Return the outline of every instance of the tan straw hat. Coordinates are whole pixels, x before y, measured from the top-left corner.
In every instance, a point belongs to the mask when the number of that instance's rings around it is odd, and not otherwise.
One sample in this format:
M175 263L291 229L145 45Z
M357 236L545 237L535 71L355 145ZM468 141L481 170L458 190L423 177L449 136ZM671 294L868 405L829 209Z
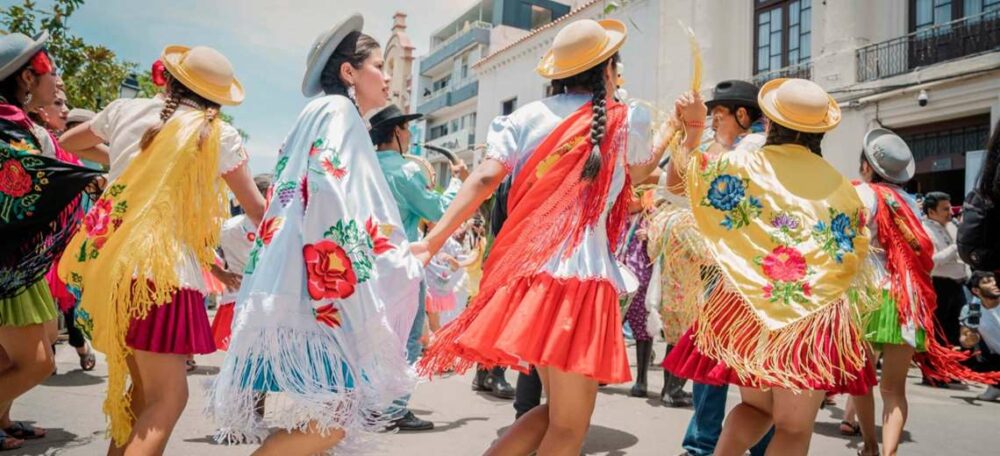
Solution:
M841 111L835 99L817 84L808 80L779 78L767 82L760 90L758 97L758 103L760 108L767 117L778 124L796 131L808 133L819 133L829 131L838 125L841 119Z
M618 20L608 19L598 21L583 19L571 23L560 30L553 40L551 48L543 57L536 69L537 74L548 79L562 79L582 73L609 59L619 50L626 40L627 32L625 24Z
M210 101L223 105L238 105L244 100L244 90L241 84L235 77L233 66L226 57L214 49L201 46L190 48L185 46L173 45L165 48L162 53L161 60L169 74L190 90Z

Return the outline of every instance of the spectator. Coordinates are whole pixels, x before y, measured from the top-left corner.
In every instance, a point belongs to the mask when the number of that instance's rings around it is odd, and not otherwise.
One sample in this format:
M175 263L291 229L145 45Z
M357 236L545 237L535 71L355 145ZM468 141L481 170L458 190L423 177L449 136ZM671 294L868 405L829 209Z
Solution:
M1000 212L995 207L1000 200L1000 122L998 122L986 146L987 152L976 187L965 199L962 221L958 231L957 240L958 250L961 257L973 270L994 271L1000 269L1000 236L995 236L1000 228Z
M948 229L952 217L950 198L948 194L941 192L930 192L925 195L923 206L924 217L923 224L934 245L934 267L931 274L935 291L937 295L937 307L934 313L941 325L942 332L948 344L955 346L960 345L959 314L966 302L962 284L967 279L966 267L959 257L956 243Z
M968 310L963 312L967 318L962 322L969 331L974 330L978 333L980 340L979 345L980 353L971 359L971 366L975 371L986 372L1000 371L1000 289L997 285L995 276L993 272L974 271L967 284L974 297L973 301L968 305ZM985 401L997 401L1000 397L1000 384L994 384L976 398ZM978 323L975 319L978 313Z

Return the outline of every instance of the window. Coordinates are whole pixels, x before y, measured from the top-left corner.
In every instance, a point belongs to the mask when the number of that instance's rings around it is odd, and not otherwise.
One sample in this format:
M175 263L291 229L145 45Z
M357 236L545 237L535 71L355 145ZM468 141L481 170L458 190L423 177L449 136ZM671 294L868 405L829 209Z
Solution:
M442 78L433 82L432 87L432 91L437 91L443 89L447 87L450 81L450 76L446 76Z
M433 126L429 129L428 140L433 140L444 136L448 134L448 127L447 123L441 125Z
M468 62L469 58L468 53L461 58L460 80L464 81L468 76Z
M546 8L534 5L531 5L531 29L535 29L551 22L552 22L552 11Z
M461 124L460 123L459 119L453 119L451 122L450 132L456 132L460 130L459 125Z
M767 72L808 61L811 57L811 0L755 0L755 16L756 20L755 39L755 54L754 73Z
M965 17L974 16L990 11L1000 11L1000 0L910 0L910 31L914 32L928 29L935 26L940 26Z
M517 105L517 98L515 97L508 100L502 102L501 115L508 115L512 113L516 109Z

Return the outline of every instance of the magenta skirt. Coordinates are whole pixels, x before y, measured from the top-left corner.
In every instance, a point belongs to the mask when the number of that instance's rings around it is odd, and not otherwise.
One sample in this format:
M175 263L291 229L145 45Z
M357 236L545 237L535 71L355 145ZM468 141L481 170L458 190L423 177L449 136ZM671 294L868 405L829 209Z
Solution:
M213 353L216 349L205 304L205 296L196 290L183 289L175 293L172 302L152 307L144 319L132 319L126 337L126 345L133 349L158 353L188 355Z

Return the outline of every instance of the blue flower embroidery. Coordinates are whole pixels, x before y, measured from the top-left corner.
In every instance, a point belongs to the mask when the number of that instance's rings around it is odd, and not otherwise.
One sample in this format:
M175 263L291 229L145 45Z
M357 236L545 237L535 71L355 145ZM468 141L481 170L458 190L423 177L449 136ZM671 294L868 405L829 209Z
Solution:
M856 235L856 232L851 225L851 220L846 214L840 213L835 216L831 222L831 231L839 249L840 250L847 253L854 251L854 245L853 241Z
M707 195L708 200L713 208L723 211L729 211L735 208L745 196L745 185L740 179L732 175L724 174L716 177L710 185Z
M842 263L844 254L854 253L854 240L857 235L857 227L858 221L853 219L845 214L830 208L830 220L829 224L823 221L818 221L813 228L813 232L817 239L820 243L820 247L838 263Z

